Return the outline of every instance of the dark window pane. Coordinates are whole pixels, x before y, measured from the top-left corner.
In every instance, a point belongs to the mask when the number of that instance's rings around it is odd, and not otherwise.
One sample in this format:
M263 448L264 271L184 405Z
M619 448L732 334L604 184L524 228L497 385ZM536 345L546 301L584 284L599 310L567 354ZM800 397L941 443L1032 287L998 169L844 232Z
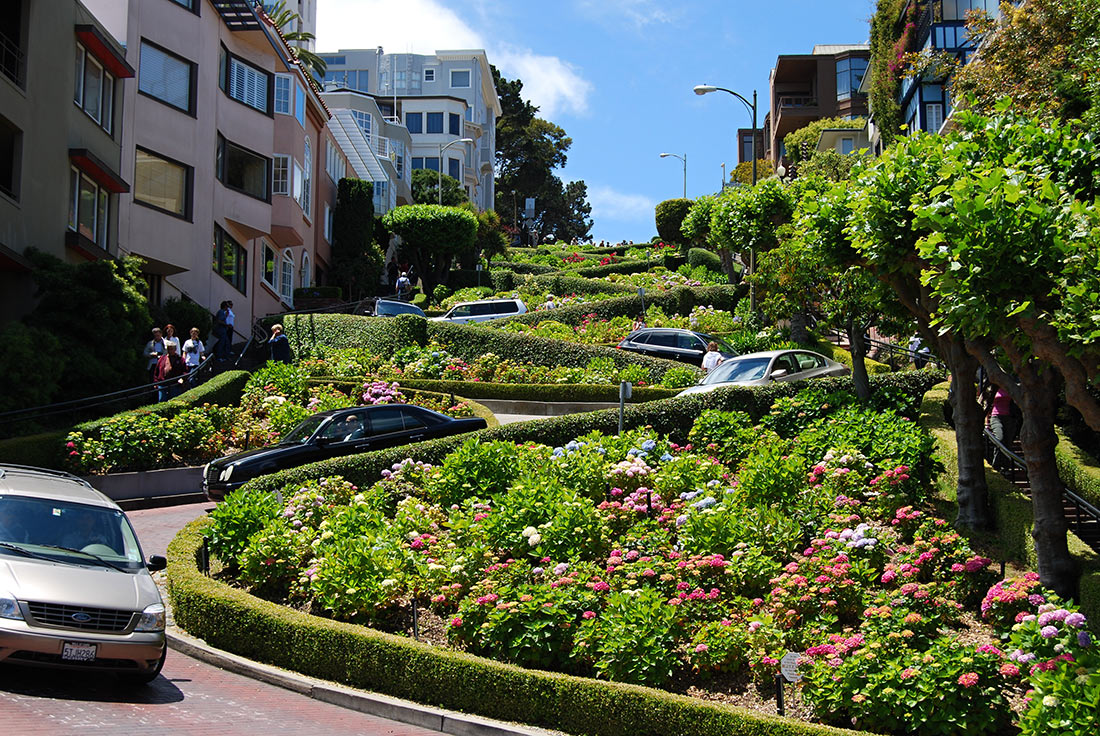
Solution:
M423 122L422 113L406 113L405 119L407 128L410 133L423 133Z
M443 123L443 112L430 112L426 114L426 132L429 134L442 134L444 130Z
M452 135L459 136L461 132L461 116L450 112L448 120L449 122L449 133Z

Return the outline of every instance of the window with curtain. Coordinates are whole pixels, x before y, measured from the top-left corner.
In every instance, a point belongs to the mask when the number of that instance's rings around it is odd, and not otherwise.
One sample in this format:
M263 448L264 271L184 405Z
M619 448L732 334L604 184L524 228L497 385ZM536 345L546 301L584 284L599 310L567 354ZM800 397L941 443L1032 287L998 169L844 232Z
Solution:
M195 65L194 64L143 39L141 43L138 77L139 91L159 101L189 114L194 114L193 86Z
M182 164L165 158L151 151L138 147L136 151L133 196L136 201L176 216L186 218L190 216L190 186L191 168Z

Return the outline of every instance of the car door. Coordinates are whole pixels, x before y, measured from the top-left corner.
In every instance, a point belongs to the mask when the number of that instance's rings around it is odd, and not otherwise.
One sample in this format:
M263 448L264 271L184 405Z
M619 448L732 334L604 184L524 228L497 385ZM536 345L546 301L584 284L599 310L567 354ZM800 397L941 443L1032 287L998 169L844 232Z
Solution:
M447 315L447 321L461 324L470 321L472 314L472 305L461 305L453 308Z
M695 334L689 333L678 333L678 360L700 366L707 347L705 342Z
M774 381L785 382L795 380L799 380L805 376L801 376L801 369L793 353L783 353L776 358L772 366L770 375ZM786 370L786 374L779 376L775 376L776 372L781 369Z
M646 348L645 353L653 356L667 359L676 360L680 359L679 343L677 334L673 332L665 330L658 330L650 334Z
M320 458L326 458L337 457L371 450L373 441L371 435L370 426L366 417L366 410L344 415L336 418L325 427L318 436L317 441Z
M800 366L802 371L802 378L817 378L828 374L828 367L824 357L810 352L796 352L796 359Z
M642 354L646 353L648 346L649 332L643 332L630 336L630 335L619 344L620 349Z
M397 446L422 440L428 433L427 425L414 408L400 405L380 406L372 408L369 414L372 448L379 449Z

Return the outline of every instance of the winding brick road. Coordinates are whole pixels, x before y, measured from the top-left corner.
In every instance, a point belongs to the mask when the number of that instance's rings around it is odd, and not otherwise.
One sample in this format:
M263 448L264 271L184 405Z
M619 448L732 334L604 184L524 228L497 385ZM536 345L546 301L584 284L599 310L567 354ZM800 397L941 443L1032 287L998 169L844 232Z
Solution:
M130 734L216 734L220 736L246 735L367 734L374 736L438 736L435 732L343 709L280 688L235 675L170 651L162 675L146 689L127 690L110 676L72 674L0 665L0 733L24 736L35 734L109 734L115 736ZM163 554L175 531L213 506L207 503L129 513L147 555Z

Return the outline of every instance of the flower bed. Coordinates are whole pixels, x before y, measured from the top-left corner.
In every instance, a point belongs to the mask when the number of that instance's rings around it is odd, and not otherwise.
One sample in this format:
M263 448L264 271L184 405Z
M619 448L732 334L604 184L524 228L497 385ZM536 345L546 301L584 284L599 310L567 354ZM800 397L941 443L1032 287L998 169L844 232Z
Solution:
M216 511L209 545L255 591L336 618L404 631L401 612L411 597L429 609L422 620L440 644L526 666L729 697L774 677L776 662L786 650L803 651L807 677L798 699L820 720L886 731L930 733L990 733L1011 719L1010 701L1027 683L1068 694L1031 698L1020 723L1083 711L1095 691L1091 642L1081 636L1083 617L1033 589L1020 598L1010 582L986 594L993 579L985 560L924 507L934 470L931 438L895 412L858 406L844 396L809 393L778 402L758 425L739 412L703 414L683 447L643 429L616 438L592 432L560 447L467 440L435 466L409 459L393 466L372 486L359 488L333 477L283 488L284 504L261 492L239 492Z
M70 433L64 439L65 468L84 475L156 469L200 464L224 455L274 444L283 435L312 413L353 406L386 403L414 403L454 417L474 416L474 404L466 400L452 402L446 395L429 392L402 390L397 382L369 381L348 392L338 390L329 385L307 385L305 371L290 365L271 363L248 378L239 406L207 404L166 413L127 412ZM489 413L481 407L481 414Z

